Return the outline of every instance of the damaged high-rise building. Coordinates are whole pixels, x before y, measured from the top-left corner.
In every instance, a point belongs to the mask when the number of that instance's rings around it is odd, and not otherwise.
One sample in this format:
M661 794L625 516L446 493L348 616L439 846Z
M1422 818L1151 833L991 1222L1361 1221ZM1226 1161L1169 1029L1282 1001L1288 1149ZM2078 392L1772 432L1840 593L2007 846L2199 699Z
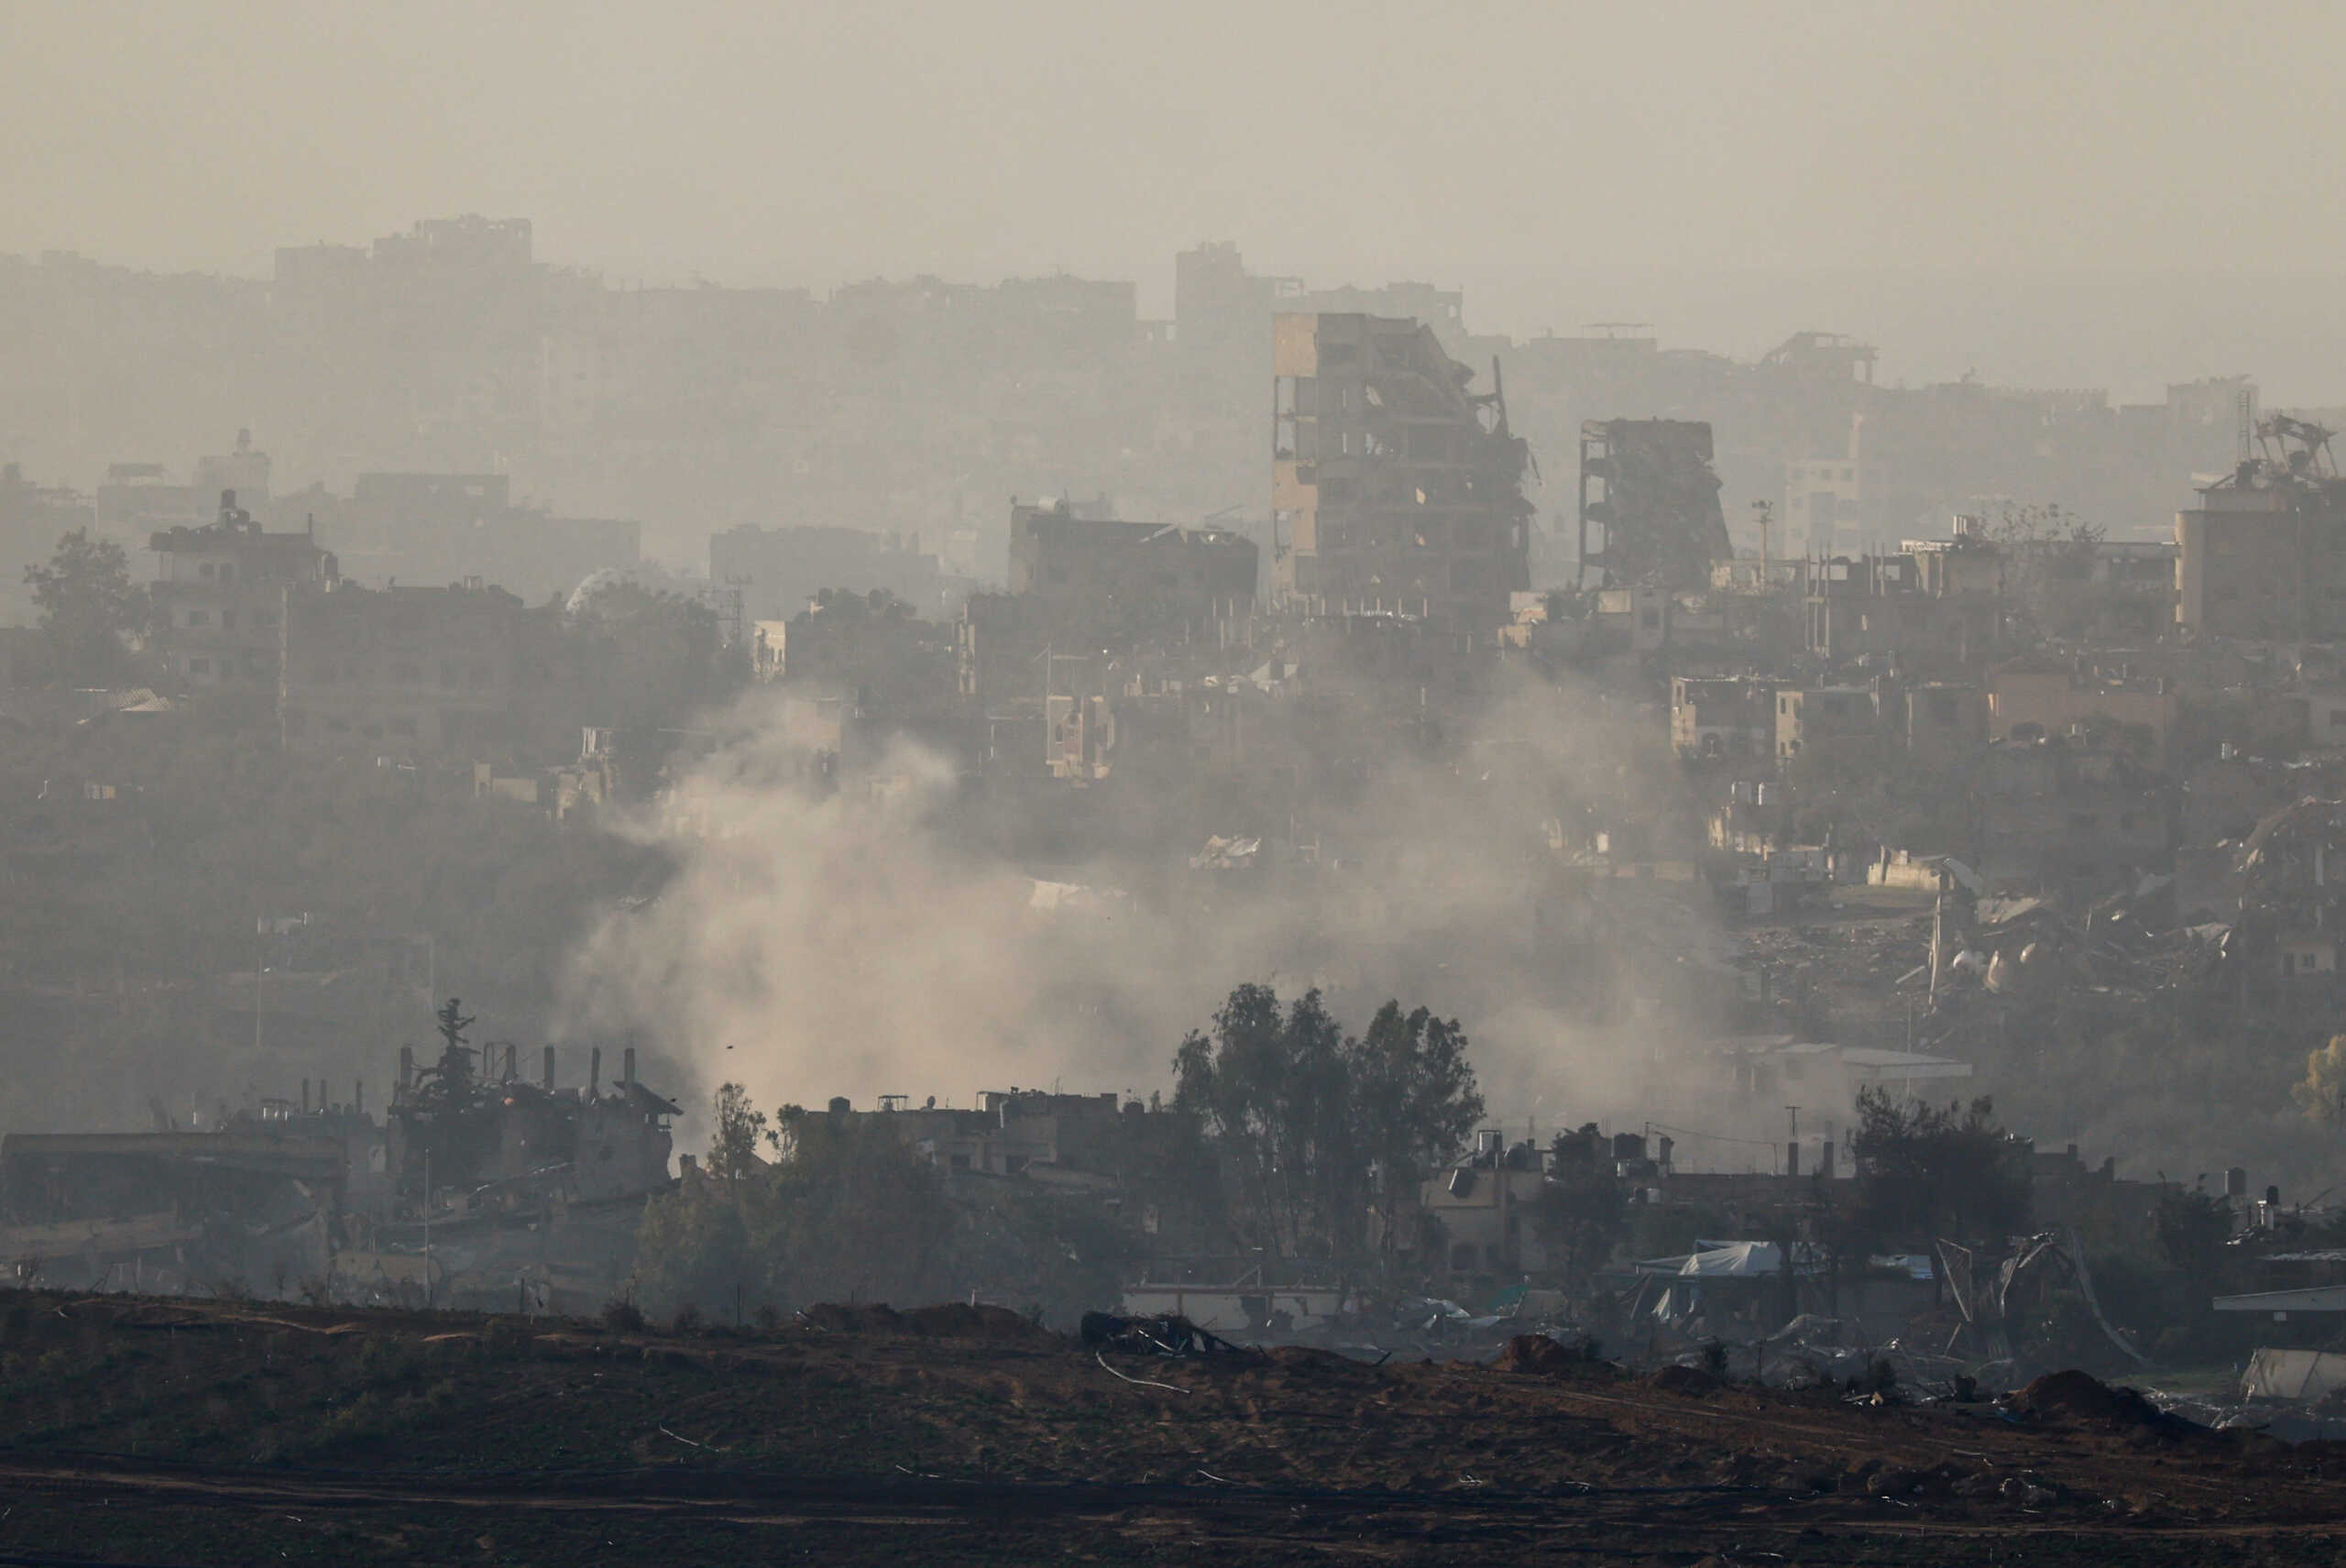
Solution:
M1713 430L1707 422L1667 420L1585 421L1581 433L1579 550L1583 583L1591 566L1602 572L1599 586L1642 585L1693 590L1707 587L1713 562L1733 556L1719 499L1721 482L1713 467ZM1592 549L1591 524L1596 526L1595 548Z
M2330 452L2331 430L2284 415L2272 415L2255 422L2260 455L2243 456L2231 472L2200 487L2201 507L2177 513L2176 623L2187 637L2320 643L2346 641L2346 484Z
M1414 320L1349 313L1281 313L1274 319L1274 592L1278 598L1330 613L1380 612L1419 617L1461 632L1494 632L1508 620L1509 594L1528 589L1530 506L1522 490L1531 467L1527 444L1510 432L1495 365L1492 390L1472 391L1473 372L1443 351L1431 328Z

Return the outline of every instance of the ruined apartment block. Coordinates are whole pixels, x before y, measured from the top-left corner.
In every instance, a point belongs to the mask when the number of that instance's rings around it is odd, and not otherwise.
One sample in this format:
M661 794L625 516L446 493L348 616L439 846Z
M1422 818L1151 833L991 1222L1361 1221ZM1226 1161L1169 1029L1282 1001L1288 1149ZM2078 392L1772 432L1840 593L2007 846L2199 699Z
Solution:
M1661 420L1617 420L1584 422L1580 440L1579 583L1585 584L1592 566L1602 574L1600 586L1636 585L1697 590L1708 584L1715 562L1731 559L1734 554L1719 501L1720 481L1713 467L1713 430L1707 422ZM1590 549L1592 525L1596 532L1598 548Z
M1384 613L1423 619L1468 634L1495 634L1510 623L1509 595L1529 588L1529 505L1523 496L1529 449L1508 428L1501 392L1472 393L1473 372L1443 352L1431 329L1413 320L1351 314L1281 314L1274 319L1274 595L1320 613Z

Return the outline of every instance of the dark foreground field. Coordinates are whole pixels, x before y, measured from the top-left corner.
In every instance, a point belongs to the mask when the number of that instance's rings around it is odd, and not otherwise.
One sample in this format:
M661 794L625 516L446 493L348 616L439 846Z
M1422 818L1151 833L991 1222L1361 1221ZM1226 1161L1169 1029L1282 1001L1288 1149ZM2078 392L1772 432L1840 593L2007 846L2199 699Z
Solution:
M0 1308L0 1563L2331 1563L2346 1559L2346 1447L2302 1446L2169 1424L2081 1379L2020 1420L1989 1409L1858 1407L1831 1398L1717 1387L1687 1372L1646 1381L1554 1354L1493 1365L1362 1365L1304 1350L1212 1362L1107 1359L988 1309L941 1308L905 1316L825 1310L773 1332L679 1335L497 1319L9 1294Z

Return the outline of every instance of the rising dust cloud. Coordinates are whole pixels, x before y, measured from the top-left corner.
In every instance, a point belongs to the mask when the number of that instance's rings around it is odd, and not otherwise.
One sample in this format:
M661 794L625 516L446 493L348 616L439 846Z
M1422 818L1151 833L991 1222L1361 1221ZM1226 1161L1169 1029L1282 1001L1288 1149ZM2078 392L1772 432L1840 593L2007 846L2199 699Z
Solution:
M1316 985L1353 1029L1389 995L1466 1022L1485 1088L1544 1118L1592 1119L1620 1108L1636 1087L1613 1021L1567 1007L1568 996L1639 990L1633 970L1686 954L1636 955L1652 934L1612 908L1601 926L1551 871L1551 850L1529 830L1568 821L1642 773L1657 804L1675 783L1630 740L1630 725L1580 692L1528 683L1479 718L1453 766L1394 752L1368 771L1343 840L1323 839L1318 875L1192 871L1134 890L1130 865L1105 861L1033 871L948 839L957 782L948 758L899 738L870 770L881 787L828 796L774 784L794 768L771 698L753 694L734 714L736 740L697 766L658 811L628 818L619 830L669 850L679 869L655 899L607 915L576 954L565 996L574 1034L636 1032L690 1073L698 1102L721 1080L741 1081L762 1104L898 1093L967 1105L982 1087L1150 1092L1186 1031L1205 1026L1232 985L1259 981L1289 999ZM1682 989L1635 1007L1639 1032L1694 1030L1701 1014Z

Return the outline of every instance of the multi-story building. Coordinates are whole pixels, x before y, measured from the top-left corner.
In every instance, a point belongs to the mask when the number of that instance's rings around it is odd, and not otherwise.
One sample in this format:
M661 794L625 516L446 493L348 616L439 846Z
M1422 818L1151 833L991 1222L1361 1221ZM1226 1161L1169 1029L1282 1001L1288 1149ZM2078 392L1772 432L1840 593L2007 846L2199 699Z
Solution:
M279 686L284 617L289 598L338 582L337 558L305 532L266 532L237 502L235 490L221 492L218 521L203 527L175 527L152 534L148 544L159 561L159 576L152 587L157 648L172 680L188 686L274 693Z
M2200 489L2201 506L2177 513L2176 623L2193 637L2303 642L2346 641L2346 486L2328 456L2329 431L2276 415L2258 424L2269 455L2241 462L2232 472Z
M786 620L806 609L825 588L865 595L879 589L911 606L917 614L935 617L944 609L948 587L937 556L923 551L920 536L837 526L768 528L744 523L712 535L709 541L709 579L713 587L740 587L749 619Z
M1784 465L1783 518L1791 547L1801 554L1824 556L1861 552L1865 547L1868 478L1863 444L1863 415L1851 416L1846 453L1789 460Z
M947 629L917 618L905 603L880 595L828 594L780 627L781 678L796 685L823 687L827 694L848 697L850 711L857 718L893 724L937 722L946 718L957 696L957 657L953 636Z
M1274 319L1274 593L1326 613L1382 612L1418 617L1473 635L1495 634L1510 621L1509 594L1529 589L1529 505L1522 494L1529 447L1509 431L1500 394L1470 392L1474 374L1445 353L1431 328L1414 320L1352 314L1281 313Z
M1584 421L1580 440L1579 582L1595 566L1605 586L1626 584L1696 590L1708 585L1715 563L1734 556L1719 500L1720 481L1713 466L1713 434L1706 422L1667 420ZM1601 539L1598 550L1589 548L1592 525Z
M562 517L512 502L509 477L501 474L382 472L360 474L346 503L334 497L323 527L335 545L348 575L371 584L411 582L444 584L479 576L538 603L553 593L570 594L596 573L633 570L641 565L640 525L630 520ZM306 495L280 507L280 517L290 505L310 506Z
M475 580L444 587L401 587L372 591L346 582L287 598L280 718L285 746L299 750L374 749L411 755L495 747L513 731L524 690L532 617L516 597Z
M1944 670L1973 666L2001 645L2004 605L1999 595L1974 587L1990 556L1924 548L1893 554L1813 559L1803 562L1806 634L1808 651L1830 662L1879 654Z
M1784 761L1798 757L1821 743L1869 736L1875 732L1878 720L1875 693L1868 686L1830 686L1807 689L1781 687L1775 692L1774 735L1776 755Z
M211 495L225 490L235 490L247 510L260 509L265 516L270 494L272 462L268 454L253 446L249 429L240 429L232 453L206 455L197 459L193 485L199 494Z
M1012 505L1009 590L1058 601L1079 601L1104 609L1130 627L1205 635L1216 622L1241 615L1253 607L1260 553L1255 543L1233 530L1080 518L1064 500L1048 506Z
M2167 867L2172 855L2173 793L2157 775L2119 751L2097 751L2052 740L2042 743L1992 742L1982 753L1971 864L1991 887L2011 891L2034 888L2099 891L2126 874Z
M2145 762L2163 765L2167 762L2171 738L2180 715L2180 699L2166 676L2132 671L2122 659L2057 659L2039 655L2017 658L1991 671L1987 680L1989 738L2024 742L2099 729L2111 729L2121 747Z
M1905 742L1910 755L1931 766L1953 765L1973 756L1986 741L1988 728L1988 698L1977 685L1954 683L1928 683L1904 691Z
M1673 751L1683 760L1737 758L1766 759L1773 753L1774 717L1773 688L1762 682L1745 678L1705 678L1681 676L1672 678L1671 713Z

